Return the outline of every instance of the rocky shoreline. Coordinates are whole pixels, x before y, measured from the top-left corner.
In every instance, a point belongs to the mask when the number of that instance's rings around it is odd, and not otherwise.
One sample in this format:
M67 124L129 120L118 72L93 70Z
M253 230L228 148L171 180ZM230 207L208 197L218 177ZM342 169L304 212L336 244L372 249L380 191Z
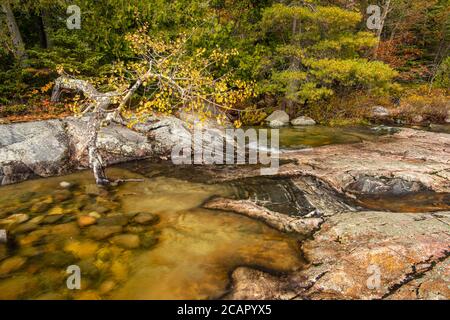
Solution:
M0 125L0 186L19 182L38 177L47 177L65 174L81 169L88 168L88 161L87 148L88 138L86 134L89 123L89 117L76 118L71 117L63 119ZM99 136L98 146L105 165L110 165L140 159L165 157L169 156L173 145L185 142L189 132L185 123L180 119L173 117L152 117L146 122L135 126L133 130L118 124L112 124L101 129Z
M350 202L363 195L382 196L396 196L426 192L442 194L444 201L448 201L450 193L450 135L402 128L398 133L371 141L345 145L335 145L282 153L279 174L273 179L286 179L306 198L308 210L288 214L267 208L260 203L246 199L233 199L215 198L204 204L206 208L236 212L264 222L273 228L300 236L302 253L309 264L303 269L281 276L242 266L233 272L231 289L225 299L450 299L450 211L414 213L368 210ZM87 128L85 119L69 118L67 119L0 126L0 184L9 184L36 177L48 177L87 167L87 158L81 133ZM145 158L167 158L174 143L181 143L190 133L181 120L174 118L154 119L131 130L119 125L112 125L103 129L99 137L99 147L107 165ZM245 166L226 169L208 166L201 169L216 181L228 182L260 176L259 168Z
M213 199L204 207L231 211L261 220L283 232L290 231L304 239L300 245L302 253L308 264L304 269L281 276L246 267L240 267L233 272L231 290L225 299L450 299L450 211L414 213L403 212L372 211L348 204L362 195L391 196L429 192L443 193L447 208L450 203L450 135L405 129L398 133L375 142L363 142L358 144L329 146L285 154L281 157L290 161L280 168L279 178L289 179L304 193L310 205L316 209L309 214L295 218L277 213L270 214L270 210L249 201L223 199ZM238 170L232 176L243 178L258 175L252 168ZM212 169L219 180L227 181L228 177ZM310 228L291 228L294 221L296 226L309 225ZM312 219L318 223L311 226Z

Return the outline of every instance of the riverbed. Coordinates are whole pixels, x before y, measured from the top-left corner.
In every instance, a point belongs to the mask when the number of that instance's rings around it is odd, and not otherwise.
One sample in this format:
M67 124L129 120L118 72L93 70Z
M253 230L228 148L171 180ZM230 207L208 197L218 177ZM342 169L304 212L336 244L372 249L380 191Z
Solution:
M302 270L307 265L300 247L304 238L297 234L284 234L258 221L233 213L203 208L202 204L214 197L247 199L276 212L293 216L305 216L316 211L289 179L255 177L227 182L212 182L211 177L203 173L201 166L185 167L149 161L137 161L109 168L108 175L114 179L138 179L106 188L94 186L91 172L85 171L58 177L32 180L0 188L0 229L6 229L9 236L8 242L0 245L0 299L213 299L222 297L229 292L232 272L242 266L277 274L291 274ZM388 129L364 127L330 128L318 127L284 128L280 131L280 147L288 151L329 145L352 144L364 141L374 141L392 132ZM398 196L370 196L353 199L341 199L359 210L368 209L393 212L420 212L450 210L449 193L423 192ZM67 288L68 266L78 266L81 271L81 290Z

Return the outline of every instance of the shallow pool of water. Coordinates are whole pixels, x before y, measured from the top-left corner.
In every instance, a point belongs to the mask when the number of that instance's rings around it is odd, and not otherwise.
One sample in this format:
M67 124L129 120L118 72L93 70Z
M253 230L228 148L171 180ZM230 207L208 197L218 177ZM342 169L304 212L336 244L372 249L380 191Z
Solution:
M261 223L236 214L202 209L201 204L213 195L230 196L234 191L228 186L188 182L161 174L151 179L145 178L143 182L130 182L106 190L95 187L90 172L85 171L68 176L30 181L0 188L0 229L7 229L11 237L6 245L0 243L0 299L200 299L217 298L226 293L230 274L237 266L248 265L285 272L301 268L303 263L296 238L278 232ZM79 266L81 270L81 290L68 290L66 281L70 275L65 272L69 265ZM108 171L111 176L121 178L144 178L125 169L114 168ZM69 182L71 186L61 186L60 182Z
M355 143L374 140L388 132L381 130L376 130L370 127L337 127L315 126L307 126L305 127L288 127L280 128L280 148L285 149L296 149L312 147L318 147L327 145L338 144Z
M450 124L443 124L439 125L435 124L431 124L430 126L426 127L426 130L433 132L440 133L445 133L450 134Z
M425 192L412 193L401 195L380 195L376 196L364 195L359 195L357 198L356 203L362 207L368 209L380 211L401 212L415 213L424 212L431 212L446 211L450 210L450 193L439 193L424 191Z

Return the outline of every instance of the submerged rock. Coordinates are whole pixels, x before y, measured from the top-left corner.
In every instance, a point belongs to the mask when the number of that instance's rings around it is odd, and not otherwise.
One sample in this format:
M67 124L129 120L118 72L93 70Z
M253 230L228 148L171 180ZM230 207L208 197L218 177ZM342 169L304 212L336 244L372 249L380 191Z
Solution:
M117 285L113 280L105 280L104 283L103 281L99 287L99 291L102 295L110 293L113 289L114 290Z
M60 251L57 251L53 252L49 252L45 254L42 255L40 263L46 268L52 267L57 268L66 268L70 265L74 263L75 263L76 259L74 255L70 253Z
M304 192L295 185L291 179L286 179L263 177L240 179L230 182L230 185L236 190L234 193L237 199L244 200L250 200L256 204L272 211L285 214L291 216L304 216L306 215L315 209L308 201Z
M0 263L0 277L3 277L9 274L18 270L26 263L27 259L23 257L17 256L13 256L15 257L8 258Z
M112 215L105 217L100 218L97 220L97 224L101 226L124 226L128 224L128 218L125 216L121 214L112 214Z
M54 301L65 300L66 298L63 294L51 292L49 292L38 296L38 297L35 298L35 300Z
M156 224L159 220L159 216L155 214L149 213L139 213L133 219L136 223L144 225L151 225Z
M78 217L78 219L77 221L79 226L82 228L95 224L97 221L97 219L91 216L83 216L85 215Z
M30 292L34 292L37 288L38 284L37 280L28 276L24 276L20 275L22 276L11 277L0 282L0 300L16 300L20 298L23 298L26 294Z
M90 195L97 196L106 191L101 187L95 184L89 184L85 186L85 194Z
M34 203L30 210L33 213L43 213L47 211L51 208L51 203L46 202L42 201L41 201Z
M55 201L59 202L63 202L68 200L72 198L73 196L72 192L71 192L68 190L58 190L53 193L53 198L54 196Z
M30 221L27 222L22 224L15 228L14 228L13 232L14 234L27 233L35 230L38 229L39 225ZM2 242L1 237L1 230L0 233L0 243Z
M96 253L98 249L98 245L96 242L90 241L86 240L88 241L71 241L66 244L64 248L65 251L71 253L75 256L81 259L86 259L95 256Z
M95 279L99 276L100 272L100 270L96 267L95 262L95 260L91 258L92 259L89 259L83 260L77 263L77 264L80 268L82 274L92 278Z
M84 292L77 293L74 295L74 299L77 300L86 300L90 301L97 300L101 300L101 298L99 294L97 292L93 291L82 291Z
M7 246L5 244L1 244L0 242L0 261L1 261L7 257L8 257L8 253Z
M17 225L27 221L29 220L29 216L26 214L14 214L4 219L0 220L0 226L4 226L8 227L13 225Z
M23 237L19 237L19 240L18 240L21 246L27 246L32 245L39 241L45 236L49 234L51 232L47 229L40 229L32 232Z
M139 247L140 245L140 239L138 235L132 234L122 234L112 237L110 240L110 242L120 247L127 249L135 249Z
M123 232L122 231L122 226L98 226L94 225L87 228L86 236L93 239L98 240L103 240L108 238L115 234Z
M57 213L55 210L54 214L49 215L44 217L44 218L41 223L42 224L54 224L61 220L64 216L63 214ZM59 210L58 212L60 212Z
M80 230L78 227L77 223L73 222L68 222L70 223L67 223L51 226L50 230L53 235L61 236L70 238L78 236L80 234Z
M61 181L63 182L59 182L61 183L59 184L61 188L68 189L72 187L73 185L69 182L65 181Z
M152 232L147 232L149 233L144 234L141 239L141 246L147 249L153 248L158 242L159 240L157 236L157 235Z

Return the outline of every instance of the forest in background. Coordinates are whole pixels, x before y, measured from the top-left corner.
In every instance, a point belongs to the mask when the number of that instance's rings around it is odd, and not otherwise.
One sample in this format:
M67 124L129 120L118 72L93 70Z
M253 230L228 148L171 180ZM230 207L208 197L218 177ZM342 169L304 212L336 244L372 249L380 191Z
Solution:
M220 95L221 88L215 88L215 103L229 103L228 115L243 124L258 124L273 110L284 109L292 116L307 115L324 124L362 123L373 106L379 105L396 110L407 120L419 114L431 121L442 122L446 117L449 107L450 69L450 0L398 0L366 1L321 0L289 1L255 0L211 0L207 1L171 0L102 0L98 1L78 0L74 2L61 0L2 0L0 43L0 116L14 121L67 115L75 111L85 97L68 93L62 103L50 103L51 90L58 75L65 74L90 81L101 91L108 91L132 84L142 73L139 63L143 54L136 49L136 44L150 43L154 52L173 49L180 40L184 46L182 58L173 61L162 72L179 68L192 74L202 66L191 67L204 57L212 79L228 79L219 85L244 91L240 96ZM134 93L128 107L163 112L177 112L168 92L146 90L145 86ZM367 25L369 5L378 5L381 10L380 28L371 31ZM67 27L69 5L79 6L81 16L81 29L71 29ZM199 75L197 86L206 85L208 79ZM12 18L18 28L11 27Z

